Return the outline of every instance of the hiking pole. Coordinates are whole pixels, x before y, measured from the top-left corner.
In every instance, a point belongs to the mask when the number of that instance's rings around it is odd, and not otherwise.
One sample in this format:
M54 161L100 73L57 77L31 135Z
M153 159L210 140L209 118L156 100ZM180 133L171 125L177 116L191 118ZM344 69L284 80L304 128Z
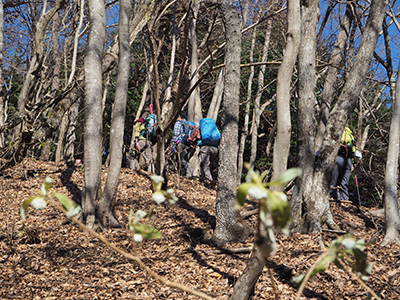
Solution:
M359 189L357 177L356 173L355 175L355 177L357 192L358 196L359 208L361 207L361 203Z

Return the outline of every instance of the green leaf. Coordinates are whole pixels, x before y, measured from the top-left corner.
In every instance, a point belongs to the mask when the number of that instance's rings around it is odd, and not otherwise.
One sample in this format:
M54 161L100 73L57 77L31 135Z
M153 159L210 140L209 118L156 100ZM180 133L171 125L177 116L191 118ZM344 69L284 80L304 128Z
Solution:
M135 242L139 243L142 242L143 238L142 234L134 234L133 240L134 238Z
M300 287L306 275L304 274L291 278L291 280L290 280L293 285L297 287Z
M140 234L146 239L158 239L162 237L162 234L157 229L152 226L145 224L139 223L137 223L134 225L135 233Z
M239 209L243 206L246 201L246 197L248 193L248 191L253 185L254 187L254 183L242 183L239 187L235 198L234 201L234 207L235 209Z
M330 256L328 255L327 255L319 262L311 274L311 276L313 276L319 272L325 271L328 267L331 261L332 261Z
M272 217L275 226L279 229L285 232L290 223L292 218L291 213L290 206L287 200L286 196L283 192L275 191L268 191L268 204Z
M263 187L261 187L254 185L248 189L248 194L253 198L257 200L260 200L267 197L268 195L267 190Z
M52 186L53 181L48 175L45 180L45 184L44 185L47 192L48 192L51 186Z
M33 200L37 198L41 197L43 196L35 195L30 197L24 201L21 207L20 212L22 220L25 221L26 219L26 212L29 206Z
M21 237L25 229L25 222L23 222L22 226L17 235L17 237Z
M163 203L165 201L165 197L161 190L154 192L152 196L152 199L158 204Z
M53 193L53 196L57 198L67 211L67 216L70 218L74 216L80 212L81 208L81 207L74 202L74 201L63 194L59 193Z
M343 238L342 244L345 248L350 249L354 249L356 246L356 241L354 239L350 238L345 238L344 240Z
M135 224L139 222L140 220L141 219L147 216L147 212L144 211L139 209L136 213L135 216L134 221L133 219L133 224Z
M38 209L42 208L46 206L46 202L45 201L41 195L35 195L30 197L23 202L20 210L20 214L22 219L22 226L17 236L19 237L22 236L23 233L25 229L26 211L27 213L28 208L31 203L34 207L34 208ZM36 200L35 204L31 202L35 202L34 201Z
M173 194L174 190L172 189L167 189L166 191L162 191L163 193L163 194L168 201L170 205L171 205L175 204L178 200L178 198Z
M164 182L164 178L162 176L156 175L151 175L150 178L155 184L162 183Z
M151 175L150 178L152 182L154 189L156 192L161 190L162 184L164 182L164 178L161 176L155 175Z
M277 178L274 180L266 184L266 186L275 186L282 187L286 186L288 182L289 182L293 179L298 176L301 176L302 172L300 168L292 168L287 170Z
M31 203L31 204L34 208L40 210L38 209L42 209L46 207L47 203L43 197L36 197Z
M78 214L81 210L81 207L78 205L74 206L76 207L71 207L67 212L68 219L69 218L71 218Z

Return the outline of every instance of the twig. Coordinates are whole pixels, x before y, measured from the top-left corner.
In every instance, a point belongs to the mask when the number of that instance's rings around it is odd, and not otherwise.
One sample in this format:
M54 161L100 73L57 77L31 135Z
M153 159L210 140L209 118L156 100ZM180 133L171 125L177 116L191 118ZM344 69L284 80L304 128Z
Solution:
M394 287L391 285L389 280L386 281L388 282L386 282L378 277L372 274L368 275L370 276L381 282L381 283L387 285L385 286L389 286L395 291L399 294L400 294L400 290L398 290Z
M253 209L255 210L248 211L241 213L241 217L244 218L251 216L255 214L257 214L258 210L259 209Z
M154 279L167 286L177 288L181 290L192 294L204 299L211 300L215 299L201 292L197 291L178 283L172 282L162 277L157 274L144 264L142 260L138 256L132 255L119 248L110 242L105 238L78 220L74 217L70 218L76 223L83 229L103 242L107 246L123 256L128 259L136 262ZM53 199L51 198L56 207L66 214L66 210Z
M242 253L249 253L254 249L254 245L247 247L237 248L229 249L225 248L218 250L211 251L207 251L208 253L217 254L225 254Z
M353 270L344 263L343 260L338 257L337 258L337 259L339 262L344 268L351 276L354 279L368 292L374 297L379 300L381 298L372 290L360 279L358 275L353 272Z
M344 234L348 233L346 231L334 230L326 229L322 229L323 232L328 232L333 233Z
M279 291L276 285L276 283L274 279L273 273L268 260L266 260L266 264L269 276L271 280L271 281L275 296L275 299L278 300L279 298Z
M329 200L329 202L344 203L354 203L352 201L348 200Z
M324 252L316 261L312 267L310 268L302 282L301 286L300 287L296 296L296 300L299 300L302 293L304 289L307 282L311 276L312 273L318 264L327 256L329 252L327 251Z

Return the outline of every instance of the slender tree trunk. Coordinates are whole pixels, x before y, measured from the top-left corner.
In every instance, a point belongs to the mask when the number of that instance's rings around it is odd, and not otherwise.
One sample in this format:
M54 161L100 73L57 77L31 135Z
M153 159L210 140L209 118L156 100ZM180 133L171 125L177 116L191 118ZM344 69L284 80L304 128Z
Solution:
M71 84L75 74L76 68L76 63L78 48L80 31L83 23L84 13L84 0L81 0L79 5L80 9L79 18L79 22L75 32L74 45L72 57L71 71L66 87L67 87Z
M250 72L248 81L247 94L245 111L244 116L244 120L243 127L241 131L239 148L238 157L238 165L237 180L237 184L240 185L244 162L243 161L243 157L245 145L246 140L249 134L249 118L251 102L252 94L252 89L254 74L254 64L250 68ZM257 28L256 26L253 30L251 46L249 56L249 62L251 63L255 62L253 57L256 37Z
M386 222L385 227L386 231L385 236L382 242L383 246L393 243L400 243L400 221L398 201L398 192L397 188L398 174L398 160L400 136L400 81L398 76L397 78L396 87L393 99L393 109L389 137L385 177L385 218ZM400 63L399 65L399 71L400 69Z
M266 65L261 65L258 77L258 82L257 93L255 97L253 113L253 120L251 132L251 149L250 166L254 168L255 160L256 162L257 152L258 130L260 123L260 118L262 111L260 105L260 101L262 96L264 84L264 80ZM272 20L268 20L265 36L262 59L261 62L266 62L267 60L269 46L270 38L272 27Z
M240 79L240 60L241 44L240 21L239 13L231 0L217 0L220 7L225 27L226 45L225 57L226 67L226 73L224 85L223 110L221 117L221 123L222 135L220 143L218 179L218 187L216 199L216 227L213 233L213 240L219 244L241 241L248 236L247 228L241 219L238 211L233 208L233 201L236 193L237 183L236 179L237 169L237 164L231 162L237 162L238 144L239 99Z
M64 159L68 166L69 165L73 165L75 162L75 149L74 145L76 138L75 128L76 128L77 121L81 99L79 98L72 106L69 111L69 124L66 137L64 155Z
M290 145L291 123L290 105L291 93L290 94L293 69L296 62L299 48L300 40L300 0L293 0L288 2L288 31L286 35L287 39L284 58L278 72L277 83L277 130L273 153L273 178L279 177L287 168L287 165Z
M200 1L193 1L192 6L193 15L189 31L189 38L190 54L191 62L190 66L191 80L190 87L194 86L199 79L198 66L199 66L198 59L198 44L196 32L197 17L199 11ZM188 120L194 122L198 125L200 120L202 117L202 108L200 96L200 89L198 86L191 94L189 99L188 106ZM200 177L201 173L200 166L200 161L198 157L198 154L200 150L198 146L194 154L190 160L193 172L193 176Z
M213 95L209 109L207 114L207 118L211 118L215 121L217 121L219 109L222 101L223 96L225 72L225 68L222 68L218 76L217 81L215 85Z
M119 25L120 61L119 65L115 100L113 108L113 114L110 133L110 165L106 182L102 196L99 205L99 209L100 219L103 225L113 227L121 227L115 217L114 206L119 179L120 171L122 163L125 116L129 76L130 59L129 32L130 0L120 0L120 6Z
M85 59L85 116L84 139L84 148L85 154L84 159L85 171L83 201L83 219L89 227L93 228L95 219L95 201L99 199L99 192L101 187L102 148L103 150L102 140L102 60L106 34L106 25L104 0L88 0L90 20L90 30L87 49L87 53Z
M61 123L59 127L59 131L57 145L55 156L55 162L58 163L62 161L64 157L64 151L65 139L68 128L69 119L68 118L68 114L66 113L63 117L61 121Z
M190 66L191 80L191 87L195 85L199 78L198 72L198 55L197 38L196 31L197 17L199 9L200 3L199 1L193 1L192 6L193 16L189 31L189 38L190 54L191 62ZM200 95L200 90L198 86L190 96L188 104L188 116L189 120L195 122L197 125L202 117L202 111Z

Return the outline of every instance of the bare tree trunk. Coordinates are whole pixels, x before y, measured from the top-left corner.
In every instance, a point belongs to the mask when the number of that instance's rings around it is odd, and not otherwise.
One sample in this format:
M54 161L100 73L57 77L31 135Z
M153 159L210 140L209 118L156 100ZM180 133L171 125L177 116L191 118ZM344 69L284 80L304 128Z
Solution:
M239 14L235 6L231 0L218 0L225 27L226 45L225 57L226 69L223 103L224 108L222 113L221 120L222 137L220 142L218 180L218 186L216 204L216 227L213 233L213 239L216 243L221 244L241 241L248 236L247 228L241 219L238 211L233 208L233 201L236 193L237 183L236 179L237 169L238 137L239 105L240 73L240 58L241 46L240 19Z
M225 68L222 68L222 69L219 73L214 89L212 100L207 114L207 118L212 118L215 122L217 119L219 110L222 100L223 96L225 72Z
M193 14L191 24L189 30L189 38L190 54L191 62L190 66L191 80L190 84L192 88L199 79L198 66L199 66L198 59L198 43L196 33L196 22L200 5L200 1L193 1L192 4L192 10ZM199 122L202 117L202 108L200 96L200 88L196 87L190 96L188 104L188 120L199 124ZM198 146L195 153L190 160L193 172L193 176L200 177L201 173L200 166L200 161L198 158L198 154L200 150Z
M400 81L398 76L397 78L396 87L393 99L393 109L389 137L385 177L385 218L386 222L385 227L386 231L385 236L382 242L383 246L393 243L400 243L400 221L398 201L398 192L397 188L398 174L398 160L400 136ZM400 63L399 65L399 71L400 69Z
M347 81L332 112L328 121L325 135L315 168L313 179L313 200L316 206L312 208L309 205L307 213L310 218L307 222L309 232L315 231L316 228L320 228L320 223L321 217L325 214L330 215L329 204L329 184L337 153L338 142L339 142L347 121L354 110L361 92L365 78L369 69L382 24L388 0L373 0L370 9L369 15L354 62L347 77Z
M57 145L55 156L55 162L58 163L62 161L64 156L64 149L65 139L68 128L69 118L68 120L68 115L69 114L65 113L61 121L61 123L59 127L59 132L58 136Z
M190 66L191 74L191 82L190 84L192 88L199 79L198 68L198 50L197 45L196 26L196 22L200 4L199 0L192 2L192 8L193 14L191 23L189 31L189 38L190 54L191 62ZM195 122L197 125L202 117L202 110L200 96L200 90L198 86L190 96L188 104L188 116L189 120Z
M56 13L53 18L52 35L52 44L54 59L54 68L52 82L52 87L53 95L55 95L56 91L59 89L60 85L60 74L61 54L59 48L60 28L59 30L60 25L60 21L59 12L56 12Z
M260 102L263 91L264 83L264 77L265 73L266 65L262 65L259 72L258 79L258 83L257 92L254 103L253 116L253 121L251 131L251 149L250 166L254 168L255 160L256 162L257 152L258 130L260 123L260 118L262 111L260 106ZM261 62L266 62L267 60L269 46L270 38L272 27L272 20L268 20L265 36L262 59Z
M300 40L300 0L288 1L288 26L287 39L284 58L278 72L277 83L277 130L273 153L273 178L279 177L287 168L287 166L290 144L291 123L290 104L290 100L291 96L290 91L293 69L296 62L299 48Z
M67 83L65 89L71 84L75 74L76 67L77 51L78 51L79 37L81 29L83 23L84 13L84 0L81 0L80 4L79 23L76 29L75 33L74 44L74 48L72 56L72 59L71 72Z
M100 219L103 225L109 227L121 227L116 218L115 219L114 206L119 179L120 171L122 163L124 127L128 85L129 79L130 58L129 35L129 20L131 8L130 0L120 0L119 29L120 56L115 100L113 108L113 114L110 133L110 165L106 182L102 196L99 202L99 211Z
M335 84L337 80L338 68L341 61L348 37L351 25L354 18L353 12L354 8L354 4L350 3L346 5L346 11L345 15L341 24L339 33L330 57L330 64L328 68L323 91L322 96L320 107L320 120L318 129L315 141L315 147L314 152L316 153L321 146L325 131L325 128L328 121L331 106L332 98L336 90Z
M85 106L84 147L85 154L84 159L85 171L83 201L83 219L90 228L93 228L95 219L95 201L99 199L99 192L101 187L102 148L103 150L102 140L102 60L106 34L106 25L104 0L99 1L95 0L88 0L90 20L90 30L87 49L87 53L85 59Z
M249 118L251 102L252 94L252 87L254 75L254 64L250 68L250 72L248 82L247 92L246 105L244 117L244 121L243 126L241 131L239 148L238 155L238 165L237 180L237 184L240 185L244 162L243 161L243 157L245 145L246 140L249 134ZM256 32L257 26L253 30L251 46L249 56L249 62L252 63L254 62L254 57L253 59L256 36Z
M68 165L73 165L75 162L75 152L74 143L76 139L76 137L75 130L81 101L80 97L71 107L69 111L69 123L66 137L64 155L64 159Z
M301 9L302 13L301 18L301 41L299 53L298 72L299 73L298 86L299 97L298 104L297 126L298 130L297 134L298 146L298 162L299 166L302 170L302 177L296 180L296 184L299 189L299 193L292 198L291 206L295 225L301 217L303 201L311 207L310 196L312 192L312 179L314 168L315 153L314 148L315 118L315 108L316 71L315 67L316 63L316 39L319 11L318 0L308 0L302 2Z

